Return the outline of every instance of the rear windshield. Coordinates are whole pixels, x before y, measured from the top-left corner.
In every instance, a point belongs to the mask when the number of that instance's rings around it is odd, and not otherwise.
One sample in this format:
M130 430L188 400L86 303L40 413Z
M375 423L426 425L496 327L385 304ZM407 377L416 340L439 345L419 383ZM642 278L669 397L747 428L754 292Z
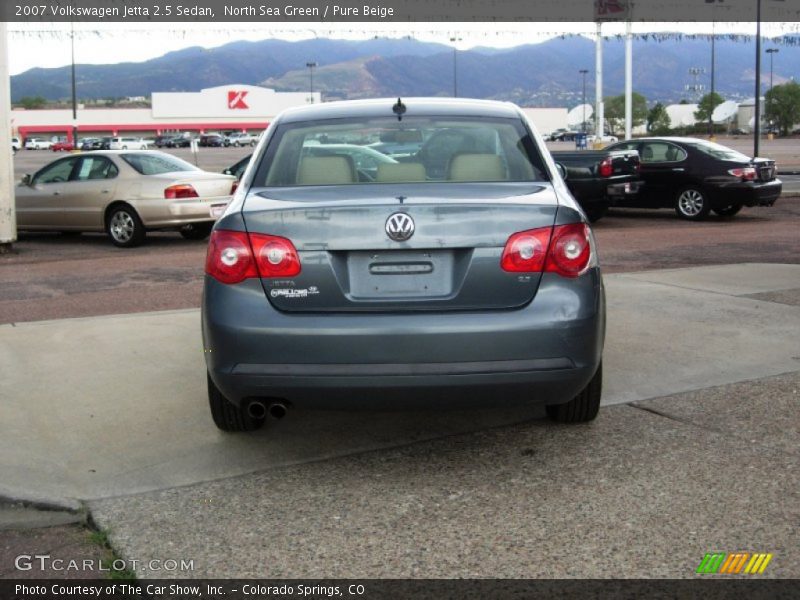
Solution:
M138 172L143 175L156 175L164 173L187 171L195 171L199 169L187 162L167 154L157 153L129 153L121 155L122 159Z
M285 124L278 127L255 176L254 185L271 187L430 182L523 182L547 180L543 160L523 123L517 119L465 117L409 117L400 121L395 117L372 119L339 119Z
M700 142L693 145L700 152L721 160L728 161L749 162L750 158L744 154L722 145L711 142Z

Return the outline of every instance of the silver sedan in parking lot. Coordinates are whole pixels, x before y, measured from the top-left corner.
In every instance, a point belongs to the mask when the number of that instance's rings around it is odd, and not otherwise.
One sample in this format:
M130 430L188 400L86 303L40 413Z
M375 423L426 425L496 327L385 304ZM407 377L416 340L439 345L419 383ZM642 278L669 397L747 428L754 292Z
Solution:
M93 151L69 156L47 164L32 175L26 175L16 189L17 228L24 231L107 232L114 244L121 247L131 247L143 243L148 230L177 230L188 239L202 239L208 236L215 220L229 202L235 178L229 175L206 172L174 156L156 151Z
M520 109L508 103L457 100L411 99L329 103L288 110L277 118L258 147L230 205L212 232L207 256L202 318L210 409L215 424L224 431L241 431L259 428L268 414L281 417L287 408L418 408L542 404L558 422L582 422L594 419L600 406L605 318L604 290L592 231L538 135ZM353 158L353 150L399 134L419 140L418 151L368 167Z

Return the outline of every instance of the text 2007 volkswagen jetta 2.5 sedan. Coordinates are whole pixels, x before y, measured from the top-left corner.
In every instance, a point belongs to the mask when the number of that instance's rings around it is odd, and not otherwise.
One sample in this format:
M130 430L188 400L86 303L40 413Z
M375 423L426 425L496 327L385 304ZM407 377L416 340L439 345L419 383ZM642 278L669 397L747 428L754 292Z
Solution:
M280 418L288 407L398 409L545 404L549 415L562 422L590 421L600 405L605 314L604 290L592 233L538 135L517 106L498 102L421 99L340 102L290 109L275 119L260 143L232 201L212 232L207 256L202 321L211 413L218 428L231 431L253 430L270 414ZM391 160L377 160L368 147L383 148Z

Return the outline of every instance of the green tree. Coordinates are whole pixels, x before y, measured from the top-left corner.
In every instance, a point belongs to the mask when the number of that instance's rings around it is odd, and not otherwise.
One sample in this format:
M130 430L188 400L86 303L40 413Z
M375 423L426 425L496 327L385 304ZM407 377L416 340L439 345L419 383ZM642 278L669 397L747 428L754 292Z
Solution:
M716 107L724 102L722 96L715 92L704 95L698 104L698 108L694 113L695 119L701 123L707 123Z
M665 135L669 133L671 126L671 121L664 105L658 102L649 110L647 118L647 128L648 132L658 135Z
M605 98L604 103L605 105L604 114L607 124L609 135L617 135L617 131L624 131L625 115L625 94ZM646 98L639 93L633 92L632 97L632 126L635 127L644 124L648 114Z
M788 135L796 123L800 123L800 84L794 81L775 86L765 94L765 118L769 121L773 122L779 128L781 135Z
M40 96L30 97L26 96L21 98L18 103L25 109L38 109L44 107L47 101L44 97Z

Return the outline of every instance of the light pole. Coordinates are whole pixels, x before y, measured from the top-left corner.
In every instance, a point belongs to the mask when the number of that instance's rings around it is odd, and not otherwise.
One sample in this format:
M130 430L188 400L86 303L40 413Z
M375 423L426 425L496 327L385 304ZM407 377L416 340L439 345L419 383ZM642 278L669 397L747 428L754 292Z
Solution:
M709 113L709 136L712 140L714 139L713 112L715 92L715 34L713 30L713 24L712 26L711 49L711 74L710 78L711 88L710 95L711 93L711 110Z
M715 24L716 20L715 18L716 6L718 2L722 2L725 0L704 0L708 4L713 4L712 11L713 16L711 42L711 61L710 84L711 111L709 114L709 136L712 141L715 139L712 114L713 115L715 88Z
M310 103L314 104L313 91L313 69L317 66L317 62L307 62L305 66L309 69L310 85Z
M582 132L586 134L586 76L589 70L585 69L578 70L582 77L582 108L583 112L582 123Z
M754 153L753 158L757 158L760 151L760 125L761 115L760 98L761 84L760 80L761 76L761 0L757 0L757 11L756 54L755 77L755 100L754 123Z
M770 55L770 92L773 87L773 55L779 52L779 48L770 48L765 51Z
M77 148L77 106L76 83L75 60L74 39L75 35L74 28L74 21L70 20L71 29L70 34L71 44L71 89L72 111L72 138L73 148Z
M770 58L770 104L772 100L773 80L773 55L779 52L779 48L770 48L765 51L769 54ZM772 133L772 127L770 127L770 133ZM770 125L772 124L770 121Z
M463 39L455 36L450 38L450 42L454 43L453 52L453 97L458 97L457 86L457 46L454 45Z

